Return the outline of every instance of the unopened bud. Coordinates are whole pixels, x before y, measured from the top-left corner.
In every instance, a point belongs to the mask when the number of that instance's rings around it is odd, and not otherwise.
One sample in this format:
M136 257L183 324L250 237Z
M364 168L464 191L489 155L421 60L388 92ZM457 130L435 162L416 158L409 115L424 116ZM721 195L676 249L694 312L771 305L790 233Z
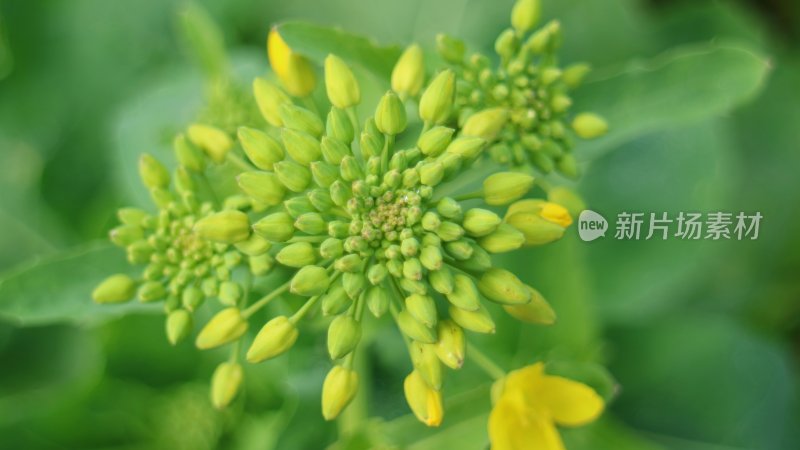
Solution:
M290 287L290 291L295 294L309 297L322 294L327 290L330 283L329 277L325 268L318 266L307 265L299 270L292 279Z
M353 303L345 291L341 283L339 283L332 286L324 295L321 302L321 309L324 315L328 316L341 314L349 308Z
M427 269L431 271L439 270L442 266L443 262L443 258L442 253L440 247L436 246L425 246L422 250L419 258L422 265Z
M360 101L360 87L351 70L343 60L333 54L329 54L325 60L325 82L327 91L327 95L332 105L341 109L345 109L357 105Z
M228 210L210 215L198 221L194 226L194 232L203 238L217 242L234 244L246 240L250 235L250 224L248 216L244 212L233 210Z
M441 389L442 383L442 375L441 364L436 354L436 344L424 344L416 341L412 341L409 347L410 358L415 369L420 375L428 386L437 391Z
M122 274L117 274L108 277L99 284L92 292L92 297L95 302L100 304L119 303L126 302L132 299L136 292L136 282L129 276Z
M525 243L526 239L525 235L514 227L504 223L499 226L494 232L479 239L478 244L484 249L490 253L503 253L518 249Z
M466 348L466 342L463 329L450 319L440 320L437 328L439 341L435 344L435 352L439 359L447 366L455 370L460 369L464 363Z
M437 312L434 300L430 297L426 295L413 294L405 298L406 310L410 313L412 317L427 327L432 328L436 325L437 319Z
M243 370L240 364L234 363L226 362L220 364L213 373L211 384L211 400L214 407L221 410L227 407L235 397L240 389L243 377Z
M272 246L271 242L256 234L251 234L250 238L247 240L239 242L235 244L236 249L249 256L257 256L265 253L270 250Z
M529 191L533 184L534 178L527 174L516 172L502 172L491 175L485 179L483 183L484 193L484 198L487 204L492 205L504 205L512 202L522 197Z
M427 327L422 323L413 317L407 310L402 310L397 316L397 322L398 326L403 333L410 338L420 342L431 344L435 343L437 339L435 330Z
M152 156L146 153L145 153L140 156L139 163L139 171L140 177L144 185L149 189L164 188L168 188L170 181L169 171L157 160Z
M335 365L327 375L324 381L322 391L322 413L324 418L329 421L335 419L356 395L358 388L358 376L356 372L351 369L341 366Z
M190 286L183 290L182 297L181 301L184 308L188 311L192 312L196 310L201 306L205 298L203 291L199 287L195 286Z
M193 124L188 127L187 133L189 140L195 145L201 149L216 163L222 163L225 159L228 152L233 147L233 142L226 132L211 126L199 124Z
M256 171L248 171L238 175L236 179L239 186L243 192L253 199L266 205L271 206L277 205L281 203L286 192L285 188L276 175L270 172Z
M479 237L487 235L495 231L502 221L502 220L498 215L491 211L478 208L474 208L467 211L465 214L463 222L463 226L465 230L470 236Z
M477 311L468 311L454 306L450 306L449 311L450 316L457 324L466 329L477 333L492 334L495 332L495 325L488 311L481 305Z
M478 288L482 294L491 300L502 304L513 305L525 304L530 301L531 295L526 286L511 272L505 269L493 268L483 274L478 284Z
M177 161L186 168L195 172L202 172L205 167L205 161L201 152L189 143L185 135L181 133L177 135L173 142L173 146Z
M280 143L262 131L251 128L243 127L238 128L238 138L249 160L258 168L264 170L272 170L275 163L283 159L284 153Z
M281 106L280 113L284 127L290 129L306 133L318 139L325 130L325 126L319 116L313 112L292 103L285 103Z
M336 107L332 107L328 114L326 124L326 135L335 138L341 142L349 145L355 137L352 122L345 111Z
M422 134L417 142L417 146L424 155L432 157L439 156L447 147L450 143L454 132L455 131L451 128L440 126L436 126Z
M581 113L576 116L572 123L572 127L578 136L584 139L593 139L601 136L607 133L608 129L608 124L603 118L593 113Z
M184 309L176 309L168 315L166 323L166 333L169 341L173 346L187 337L188 337L192 330L192 316L190 312Z
M473 281L468 276L461 274L456 274L453 278L453 289L451 293L446 295L449 302L460 309L470 311L477 311L480 307L480 297Z
M541 0L517 0L517 1L512 10L511 17L511 25L520 33L525 33L533 29L539 21L541 14Z
M407 402L412 411L419 421L430 427L436 427L440 425L444 414L441 393L429 387L420 374L415 370L404 379L404 391Z
M441 294L447 295L452 293L454 288L454 280L451 271L446 267L442 267L441 269L430 272L428 276L428 279L434 289Z
M553 242L563 237L565 228L559 224L551 222L534 213L524 212L519 212L506 217L506 223L518 230L524 235L524 244L528 246L535 246L542 245Z
M506 108L498 107L483 110L470 116L462 128L462 136L478 137L483 139L487 142L493 141L504 127L508 119L509 114Z
M253 363L261 362L283 354L293 346L298 336L298 332L294 324L285 316L277 316L266 323L259 332L247 352L246 358L248 362Z
M262 78L256 78L253 83L253 89L255 98L259 109L262 115L268 123L276 127L282 127L283 123L280 114L281 105L285 103L291 103L291 99L276 85Z
M555 323L556 319L556 313L540 293L535 289L526 285L531 297L529 302L525 304L515 305L504 305L503 307L508 314L521 321L535 324L548 325Z
M292 191L299 193L304 191L308 186L311 181L311 173L307 168L293 161L285 160L274 164L274 170L282 184Z
M338 315L331 323L328 329L328 334L327 345L329 354L332 360L340 359L354 350L358 344L361 336L361 326L354 318L348 315Z
M398 60L393 69L391 77L391 83L392 89L404 98L416 96L421 89L424 82L425 71L423 50L418 44L413 44L407 47Z
M254 231L263 237L271 241L278 242L285 242L293 236L294 232L294 228L292 219L287 213L281 212L277 212L264 217L253 225Z
M438 125L442 124L448 120L450 116L454 101L455 91L455 75L452 70L448 69L438 74L429 85L422 95L419 106L419 116L426 122L434 125Z
M396 135L404 131L407 125L407 119L404 105L396 93L392 91L388 91L381 99L376 110L375 118L374 118L377 128L383 133L391 135Z
M248 324L238 308L234 307L229 307L217 313L202 329L197 336L195 344L199 349L204 350L218 347L238 339L247 331Z
M447 221L443 221L436 229L436 233L443 241L448 242L457 240L461 238L464 234L464 229L459 225L453 222Z
M495 50L497 54L501 56L504 61L508 61L510 59L517 53L519 46L519 41L512 29L505 29L498 37L495 42Z
M585 77L591 70L589 64L579 63L567 67L563 72L562 79L567 86L572 89L577 88L582 82Z
M163 299L167 293L163 284L158 281L147 281L140 286L137 292L137 295L140 301L145 303L152 302Z
M556 160L556 165L560 173L569 178L576 179L579 175L579 171L576 158L572 154L566 153L559 157L557 161Z
M370 311L376 318L380 318L387 310L389 306L390 300L386 291L383 287L375 285L369 288L366 295L367 305Z
M296 242L283 247L276 255L276 260L280 263L287 266L298 268L315 263L317 258L316 252L311 244L307 242Z
M454 64L460 64L464 61L465 47L464 42L445 34L438 34L436 37L437 50L442 57L447 61Z
M311 135L306 132L285 128L281 132L281 137L287 152L295 161L307 167L311 162L319 160L321 156L320 142Z
M437 162L430 162L421 165L419 168L419 175L421 183L427 186L436 186L441 182L444 176L444 170L441 164Z
M321 145L321 152L327 162L333 164L340 164L343 158L352 154L348 145L336 138L326 136L322 138ZM312 170L313 172L313 165Z

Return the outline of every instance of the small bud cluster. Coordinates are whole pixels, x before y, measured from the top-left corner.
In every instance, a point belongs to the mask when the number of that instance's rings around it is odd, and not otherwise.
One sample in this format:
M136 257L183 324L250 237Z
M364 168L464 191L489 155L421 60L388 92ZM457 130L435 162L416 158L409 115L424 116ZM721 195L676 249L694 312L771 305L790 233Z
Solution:
M515 166L532 166L544 174L555 170L574 179L578 174L576 160L571 151L574 145L572 134L587 140L598 137L606 133L607 125L603 119L593 113L581 113L570 120L569 108L573 105L568 93L580 84L590 68L584 64L576 64L563 69L558 66L557 53L561 40L561 29L558 21L552 21L535 30L541 14L540 0L518 0L512 11L511 20L512 26L501 33L494 44L500 65L491 68L490 57L476 53L466 58L464 42L446 35L437 36L437 48L440 55L457 73L456 116L463 135L482 137L493 142L487 151L497 163ZM484 124L488 115L503 117L501 127L487 128Z

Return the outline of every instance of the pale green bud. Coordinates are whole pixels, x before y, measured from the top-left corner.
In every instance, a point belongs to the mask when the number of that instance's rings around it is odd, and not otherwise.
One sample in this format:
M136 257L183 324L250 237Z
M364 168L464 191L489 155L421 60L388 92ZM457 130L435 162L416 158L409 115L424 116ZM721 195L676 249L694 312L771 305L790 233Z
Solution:
M287 245L276 254L276 260L280 263L287 266L298 268L315 263L317 258L316 253L312 245L307 242L298 242Z
M347 185L340 180L336 180L331 186L330 189L331 197L333 201L336 205L342 206L346 204L347 200L352 197L352 193Z
M445 197L437 203L436 208L438 213L442 216L449 219L456 219L460 217L462 212L462 208L460 203L450 197Z
M173 148L175 152L176 158L179 163L186 168L195 172L202 172L205 167L205 160L201 152L189 143L185 135L181 133L177 135L173 141Z
M308 199L316 210L320 212L326 212L330 210L333 206L333 202L330 195L329 191L325 189L315 189L307 194Z
M338 315L331 323L328 329L328 335L327 344L329 354L332 360L340 359L354 350L358 344L361 336L361 326L354 318L348 315Z
M121 225L116 227L109 232L109 237L112 243L121 247L125 247L134 243L142 239L144 235L144 233L141 227L137 225Z
M321 215L315 212L310 212L299 215L294 225L297 229L310 235L318 235L323 233L326 231L327 225Z
M218 292L218 281L214 278L205 278L201 284L201 289L203 293L207 297L215 297Z
M92 297L95 302L101 304L116 303L120 303L128 301L132 299L136 292L136 282L130 277L124 274L117 274L108 277L99 284L92 292Z
M498 37L495 42L495 52L502 57L505 62L515 55L518 50L519 42L513 30L509 29L505 29Z
M429 162L421 165L418 170L421 183L427 186L436 186L441 182L444 176L444 170L441 164L437 162Z
M443 267L438 270L430 272L428 276L428 280L433 288L438 292L445 295L448 295L452 293L454 289L454 280L451 272L447 267Z
M367 272L367 277L370 283L374 285L377 285L383 281L388 273L386 268L383 264L379 263L373 263L369 268Z
M550 105L552 110L557 113L564 113L569 109L572 104L572 100L567 95L561 94L555 94L550 101Z
M603 118L593 113L581 113L576 116L572 123L572 127L578 136L584 139L593 139L605 135L608 130L608 124Z
M468 276L461 274L456 274L453 278L453 287L452 292L446 295L449 302L460 309L471 311L477 311L480 307L480 297L473 281Z
M249 256L255 256L263 254L270 250L272 245L269 241L256 234L252 234L248 240L242 241L235 244L236 249Z
M345 111L336 107L332 107L328 114L326 124L326 134L348 145L352 142L355 136L352 122Z
M286 128L303 132L315 137L319 138L325 129L325 126L320 118L313 112L301 107L295 105L291 103L284 103L279 110L284 127Z
M336 260L334 264L335 269L341 272L354 272L361 269L362 265L362 261L361 257L356 254L348 254Z
M518 249L524 244L526 239L524 234L511 225L505 224L501 224L494 232L479 239L478 243L482 248L491 253L502 253Z
M141 302L151 302L163 299L167 293L163 284L157 281L147 281L140 286L137 292L137 296Z
M437 356L442 363L455 370L460 369L464 362L466 350L466 342L463 329L450 319L440 320L437 329L439 338L434 349Z
M533 29L541 18L541 0L518 0L517 1L512 10L511 17L511 23L515 30L520 33L525 33Z
M327 162L333 164L340 164L343 158L352 154L349 145L338 139L328 136L322 137L321 146L321 152Z
M379 318L385 314L389 306L390 300L386 291L382 286L371 286L367 291L366 296L367 306L372 314L377 318Z
M404 277L408 279L417 281L421 280L422 276L422 267L419 259L415 258L408 258L403 263L403 267L402 271Z
M351 299L347 295L347 294L340 282L331 287L326 294L322 297L321 308L323 314L327 316L340 314L347 310L353 303Z
M441 393L428 385L418 371L414 370L408 375L404 381L404 393L408 404L414 414L419 421L430 427L439 427L443 418L444 412Z
M417 143L417 146L424 155L431 157L439 156L447 147L450 143L455 130L451 128L440 126L435 126L421 135Z
M289 350L294 344L299 334L293 322L285 316L277 316L266 323L259 332L247 352L246 358L249 363L258 363L273 358L282 354Z
M460 261L468 260L472 255L474 250L471 244L465 240L461 239L461 240L445 243L445 249L447 253L457 260Z
M145 241L138 241L126 247L127 257L131 264L142 264L148 262L150 258L153 253L153 248Z
M157 160L152 156L144 152L139 159L139 174L142 181L145 186L150 189L161 188L168 188L170 181L169 171Z
M557 240L564 236L565 229L563 226L545 219L534 213L528 212L519 212L510 215L506 219L506 223L510 225L520 232L524 237L524 244L528 246L534 246L547 244Z
M492 205L504 205L512 202L522 197L529 191L533 184L534 178L530 175L518 172L503 172L493 174L486 178L483 183L484 198L487 204Z
M381 137L366 132L362 132L360 138L360 145L361 151L364 157L367 158L380 155L383 145L383 141Z
M437 313L434 301L431 297L424 295L415 294L408 296L405 300L406 310L410 313L412 317L429 328L433 328L437 321Z
M563 155L556 161L556 165L559 171L560 172L567 177L575 179L579 176L579 171L575 157L571 154L568 153Z
M347 156L342 159L340 167L340 173L343 180L348 181L352 181L357 180L363 178L364 174L358 161L354 156Z
M251 128L243 127L238 128L238 138L247 157L257 168L264 170L272 170L275 163L282 160L284 156L284 152L279 142L262 131Z
M431 271L435 271L441 268L443 263L443 259L441 249L437 246L429 246L431 245L423 247L419 258L422 265L427 269Z
M252 256L248 259L249 267L250 272L255 276L259 276L264 275L269 272L274 265L274 258L270 255L265 253L256 256Z
M310 164L311 173L315 182L320 186L326 188L330 186L339 179L339 168L332 164L327 163L323 161L315 161Z
M238 308L234 307L230 307L220 311L202 328L197 337L195 343L198 349L204 350L218 347L238 339L247 331L248 324Z
M250 171L239 174L236 179L238 184L242 191L250 197L259 202L269 206L277 205L281 203L286 192L285 188L274 173L258 171Z
M227 154L233 146L233 141L225 132L215 127L199 124L193 124L188 127L187 133L189 140L195 145L204 151L212 160L218 164L224 162Z
M547 67L542 70L540 74L540 80L544 85L548 85L552 84L561 78L562 73L560 69L556 67Z
M211 383L211 401L214 407L221 410L227 407L235 397L240 389L243 378L243 371L240 364L228 362L224 362L219 365L214 372Z
M508 109L501 107L496 107L483 110L470 116L462 128L462 135L467 136L478 137L483 139L488 142L495 140L499 133L506 125L509 116Z
M330 259L337 258L343 254L343 245L341 240L336 238L329 238L322 242L319 251L321 256L326 259ZM340 225L346 227L346 224L339 222L332 222L328 224L329 231L333 226ZM346 228L343 234L342 232L340 235L346 235Z
M432 344L436 342L437 338L435 330L427 327L422 323L413 317L407 310L402 310L397 316L397 323L402 333L414 340L424 343Z
M237 283L232 281L225 281L220 284L219 291L219 298L220 302L224 305L231 306L235 306L242 296L242 290L241 286Z
M154 219L145 211L137 208L127 207L126 208L122 208L117 211L117 216L122 223L129 226L148 227L148 223Z
M283 123L280 114L280 107L285 103L291 103L291 98L276 85L262 78L256 78L253 83L253 89L255 98L259 109L262 115L268 123L276 127L282 127Z
M485 146L486 142L483 138L475 137L461 136L452 142L446 149L446 156L457 155L460 159L467 160L473 159L480 155L481 152ZM453 162L457 162L461 160L456 160Z
M250 224L248 216L244 212L233 210L227 210L221 212L215 213L205 217L197 222L194 226L194 232L198 234L202 238L217 242L231 244L243 241L249 238L250 234Z
M285 160L274 164L274 170L282 184L292 191L298 193L305 190L311 181L311 173L307 168L293 161Z
M196 189L195 183L188 169L180 165L175 171L174 177L176 190L179 194L183 195L190 194L188 193L194 194Z
M402 185L407 188L412 188L416 187L419 182L419 175L418 171L414 168L409 168L404 170L402 174Z
M505 269L493 268L483 274L478 284L478 288L482 294L491 300L503 304L515 305L528 303L531 298L531 294L525 285L511 272Z
M197 310L202 304L205 298L204 294L200 288L196 286L190 286L183 290L182 295L181 302L184 308L188 311L193 312Z
M192 316L189 311L182 309L176 309L168 315L166 323L166 332L169 342L174 345L183 340L191 334L192 328Z
M319 141L311 135L302 131L285 128L281 131L281 137L287 152L294 160L304 166L308 166L311 162L319 160L322 155Z
M295 196L283 202L283 206L289 214L291 216L296 219L303 214L309 213L316 212L314 207L310 201L306 196Z
M345 109L349 107L357 105L360 101L360 89L357 80L350 69L345 62L335 55L329 54L325 60L325 80L327 95L332 105L338 108Z
M329 421L335 419L356 395L358 388L358 376L356 372L343 366L335 365L327 375L323 383L322 396L322 413L324 418Z
M560 42L560 22L553 20L547 24L530 36L525 45L534 54L539 54L549 50L551 50L558 46Z
M444 221L438 227L435 232L443 241L448 242L457 240L461 238L464 234L464 229L459 225L453 222L448 221Z
M276 242L283 242L291 238L294 233L294 228L292 219L288 214L281 212L268 215L261 219L253 225L254 232L267 239Z
M454 306L450 306L449 311L450 317L460 326L468 330L479 333L487 333L494 334L496 327L488 311L480 304L478 310L474 311L468 311Z
M307 265L298 270L291 282L290 291L295 294L309 297L323 294L328 288L330 283L330 279L325 268L319 266Z
M430 124L439 125L445 123L450 116L454 101L455 91L455 74L452 70L448 69L439 73L432 81L422 95L419 106L419 114L421 119Z
M414 280L407 278L402 278L399 280L400 288L409 294L416 294L423 295L427 294L427 284L423 282L418 280Z
M391 83L392 89L404 98L416 96L422 88L424 81L425 72L423 51L420 46L415 43L406 48L398 60L393 69L391 77Z
M407 125L407 120L405 107L399 97L392 91L388 91L381 99L378 105L374 119L377 127L381 132L390 135L397 135L404 131Z
M463 224L464 230L471 236L480 237L491 233L496 230L502 221L502 220L498 215L491 211L478 208L474 208L467 211L464 217Z
M436 353L436 344L423 344L413 340L409 348L409 353L415 370L429 387L437 391L441 389L442 381L442 374L441 365Z
M462 41L445 34L438 34L436 37L437 50L444 59L449 62L455 64L460 64L464 61L465 45Z
M581 84L588 73L590 72L591 68L588 64L580 63L569 66L565 69L562 75L562 79L567 86L572 89L577 88Z
M556 322L556 314L552 308L540 293L532 287L525 285L531 296L530 300L527 304L513 305L504 305L503 307L507 313L518 320L535 324L550 325Z

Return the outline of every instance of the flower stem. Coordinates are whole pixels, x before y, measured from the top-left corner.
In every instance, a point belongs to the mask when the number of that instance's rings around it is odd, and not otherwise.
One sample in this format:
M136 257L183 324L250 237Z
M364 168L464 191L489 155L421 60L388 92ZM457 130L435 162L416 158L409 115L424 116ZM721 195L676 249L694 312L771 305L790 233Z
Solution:
M497 380L505 376L505 371L485 354L472 344L468 342L467 347L467 352L469 355L469 359L473 361L494 380Z
M285 283L270 293L260 299L247 308L242 312L242 315L245 319L248 318L263 307L267 305L270 301L284 293L290 287L291 280Z
M482 198L483 194L483 190L478 190L480 191L476 191L469 193L458 195L454 197L453 196L454 200L459 201L478 199Z

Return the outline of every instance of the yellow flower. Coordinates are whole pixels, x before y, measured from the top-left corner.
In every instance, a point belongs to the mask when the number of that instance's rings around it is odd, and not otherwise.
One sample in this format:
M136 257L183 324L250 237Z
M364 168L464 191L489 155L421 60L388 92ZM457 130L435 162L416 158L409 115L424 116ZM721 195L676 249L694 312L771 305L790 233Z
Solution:
M564 378L544 374L544 363L538 363L512 372L496 383L492 393L497 395L495 404L489 418L488 430L492 450L503 450L535 449L540 450L564 450L564 445L556 428L556 424L564 426L580 426L594 421L601 413L604 408L604 400L593 390L584 384Z
M296 97L305 97L311 94L314 89L316 82L316 77L312 65L306 58L299 54L294 52L287 44L280 35L277 29L273 27L268 35L267 48L270 64L273 70L289 93Z

